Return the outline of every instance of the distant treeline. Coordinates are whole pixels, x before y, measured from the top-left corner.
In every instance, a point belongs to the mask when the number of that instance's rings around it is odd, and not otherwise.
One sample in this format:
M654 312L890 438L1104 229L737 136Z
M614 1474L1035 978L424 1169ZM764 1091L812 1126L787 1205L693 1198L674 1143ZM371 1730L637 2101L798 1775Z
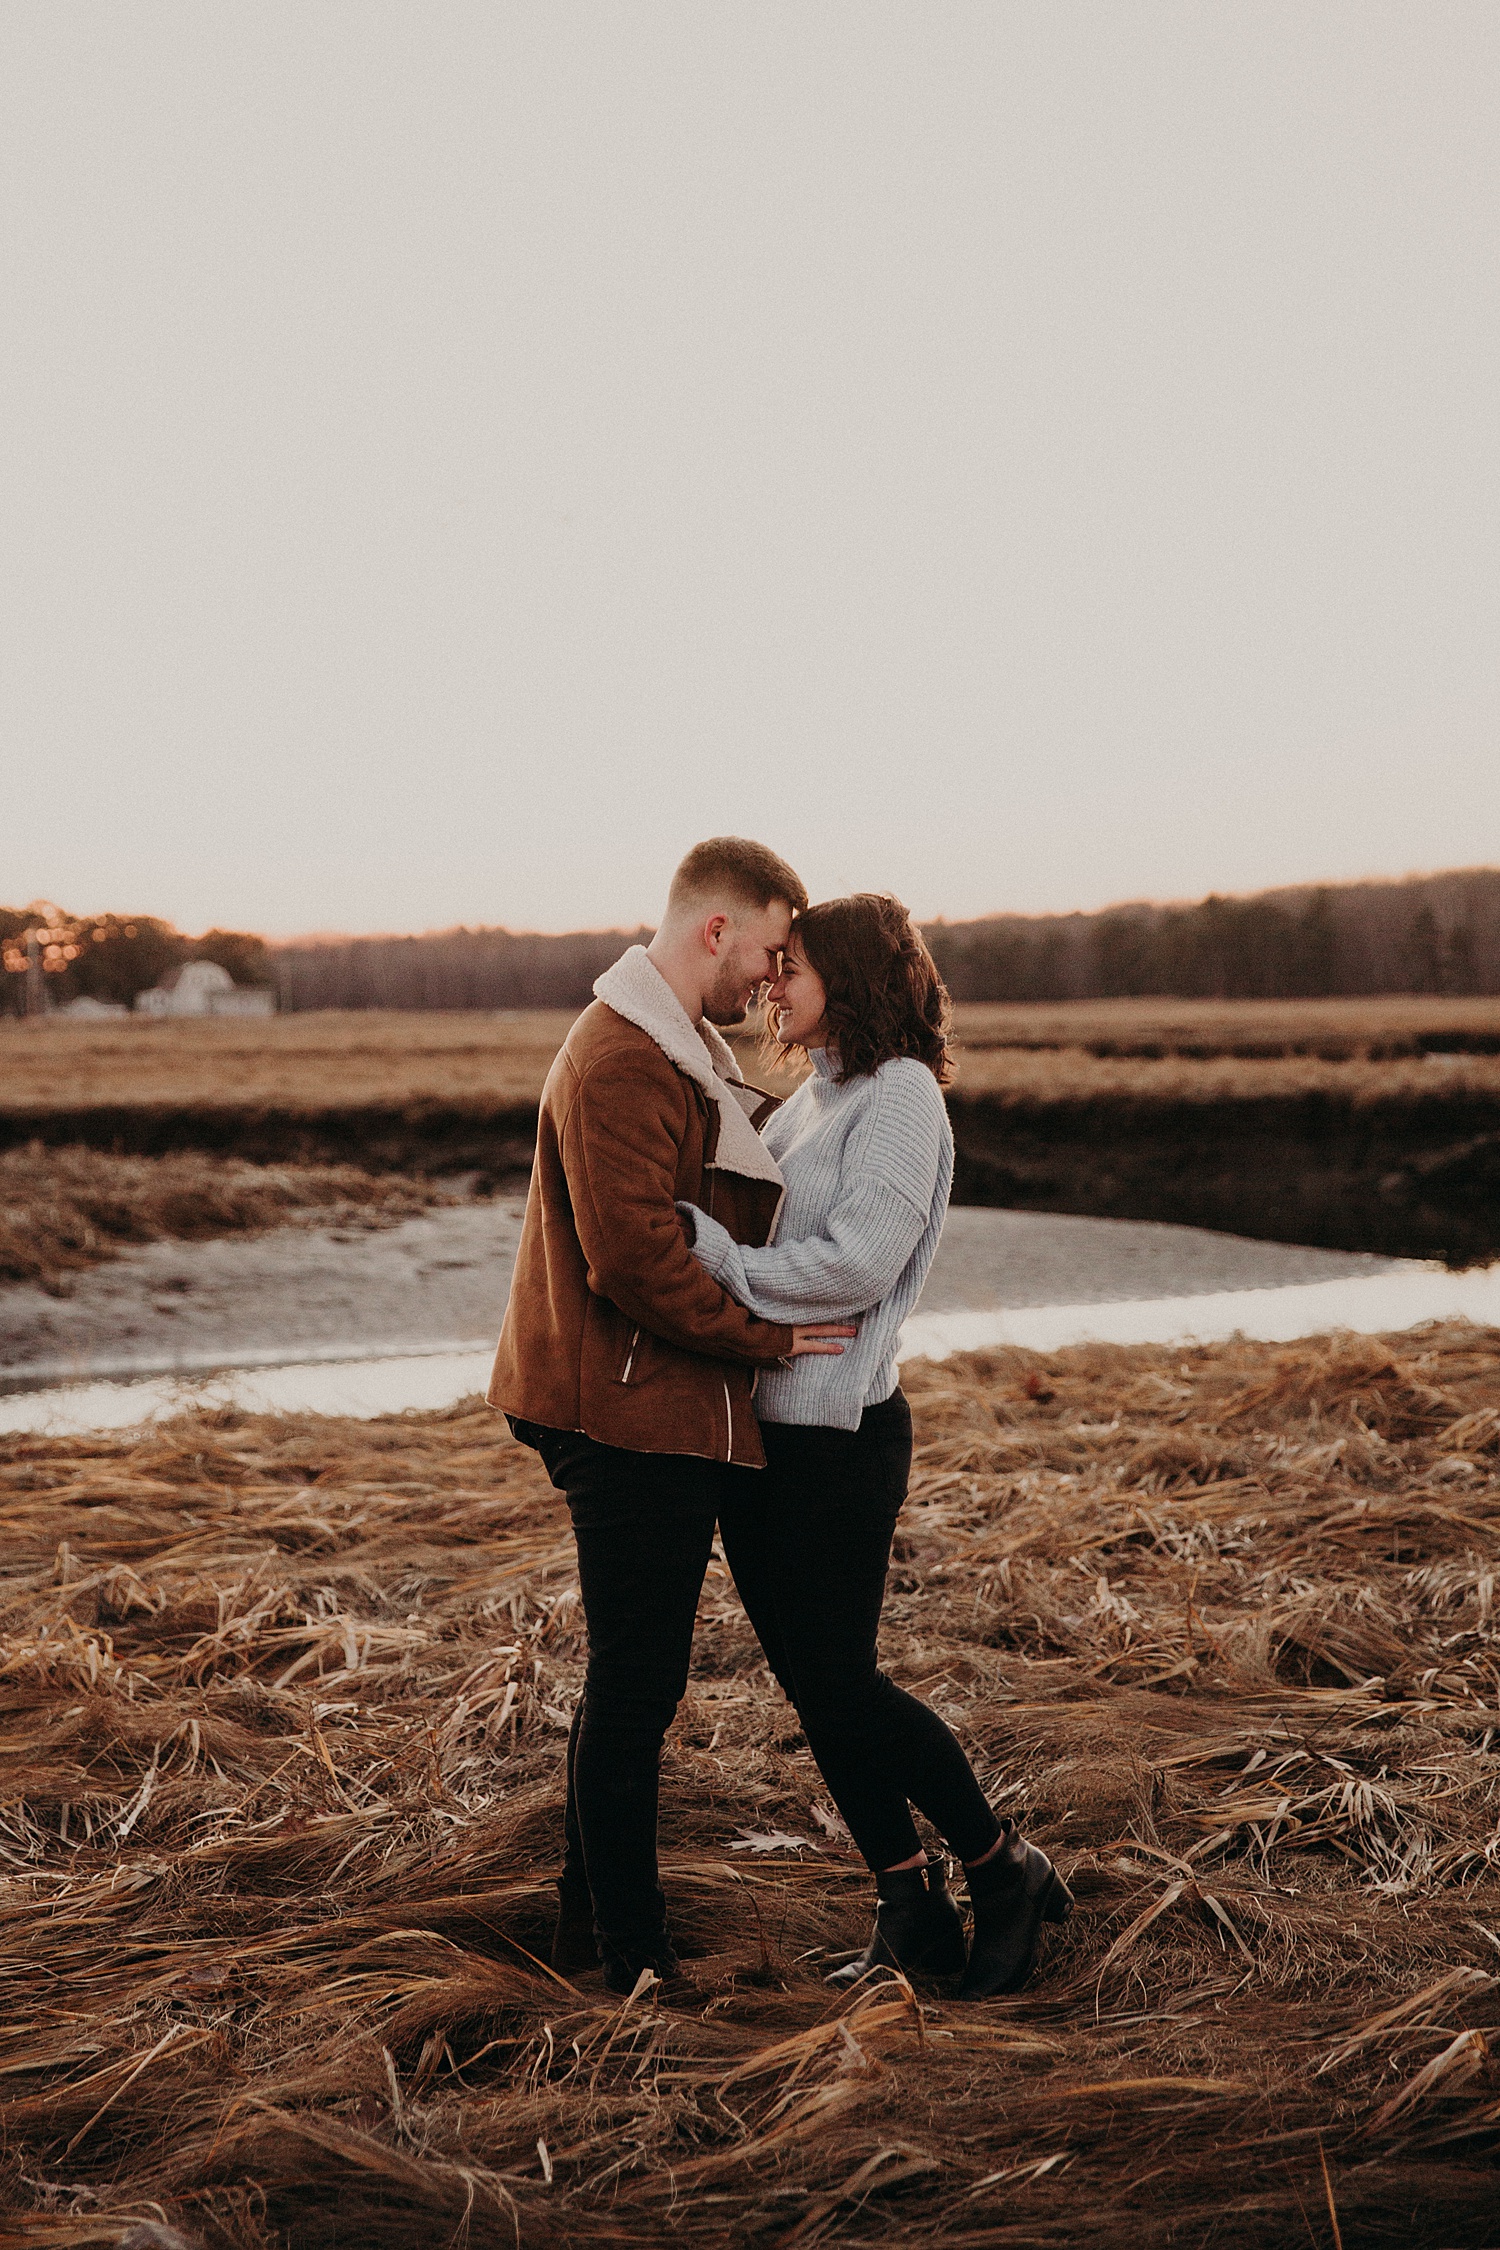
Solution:
M978 921L929 924L924 932L956 1001L1048 1001L1116 997L1288 998L1399 993L1500 995L1500 870L1480 869L1405 880L1283 889L1183 906L1125 905L1098 913L1051 916L996 915ZM218 930L192 940L151 916L74 918L53 907L0 911L0 1010L24 1011L28 949L55 1002L82 995L126 1001L184 959L217 958L241 983L274 983L284 1009L433 1009L578 1007L588 1003L595 978L630 944L650 938L646 928L547 935L464 928L421 936L339 938L268 947L258 938Z
M1396 993L1500 994L1500 870L1480 869L1399 881L1286 888L1238 898L1213 896L1188 906L1126 905L1096 913L1038 917L998 916L972 922L930 924L925 933L954 999L966 1001L1049 1001L1110 997L1265 998L1360 996Z
M559 935L518 934L499 928L460 929L414 937L376 937L327 940L276 948L271 955L283 1009L455 1009L582 1007L590 1001L594 981L629 945L650 940L651 930L578 932Z
M1037 917L1007 916L927 925L925 933L954 998L963 1001L1049 1001L1121 996L1284 998L1397 993L1500 994L1500 870L1480 870L1405 881L1288 889L1185 906L1128 905L1093 914ZM647 940L649 930L572 933L553 937L463 929L419 937L349 939L275 948L271 957L285 1008L426 1008L582 1006L590 999L594 979L628 944Z

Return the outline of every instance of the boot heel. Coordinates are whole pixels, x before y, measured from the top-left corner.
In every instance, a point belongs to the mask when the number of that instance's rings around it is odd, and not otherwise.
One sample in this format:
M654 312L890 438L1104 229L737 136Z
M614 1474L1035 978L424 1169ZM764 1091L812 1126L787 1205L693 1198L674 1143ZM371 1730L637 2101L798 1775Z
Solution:
M1074 1902L1071 1894L1062 1880L1054 1871L1043 1899L1043 1919L1053 1923L1063 1923L1071 1913Z

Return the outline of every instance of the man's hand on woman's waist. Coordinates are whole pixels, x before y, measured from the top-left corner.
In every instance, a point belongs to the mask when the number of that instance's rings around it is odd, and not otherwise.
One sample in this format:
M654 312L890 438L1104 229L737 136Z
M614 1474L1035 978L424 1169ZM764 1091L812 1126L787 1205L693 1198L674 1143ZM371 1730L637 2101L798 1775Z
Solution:
M800 1356L822 1354L841 1354L846 1348L843 1339L852 1338L858 1334L857 1324L851 1322L835 1323L825 1322L793 1327L793 1348L785 1357L783 1365Z

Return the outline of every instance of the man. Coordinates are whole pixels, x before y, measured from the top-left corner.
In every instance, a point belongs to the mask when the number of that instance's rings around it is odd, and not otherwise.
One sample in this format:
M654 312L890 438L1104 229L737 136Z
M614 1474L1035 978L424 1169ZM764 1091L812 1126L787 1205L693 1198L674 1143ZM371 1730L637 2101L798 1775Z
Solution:
M676 1974L656 1858L659 1749L686 1685L694 1619L728 1467L765 1465L752 1399L756 1370L798 1353L839 1351L844 1330L827 1324L798 1330L756 1318L734 1302L691 1256L675 1204L688 1201L714 1214L739 1243L767 1242L781 1202L781 1175L751 1122L766 1102L748 1086L717 1027L741 1023L754 993L772 976L806 891L792 869L762 844L718 837L693 847L674 876L663 921L649 948L633 947L595 984L596 1002L576 1021L545 1082L527 1212L488 1399L540 1455L572 1513L590 1651L583 1693L570 1731L556 1966L578 1967L598 1949L610 1990L630 1992L642 1971Z

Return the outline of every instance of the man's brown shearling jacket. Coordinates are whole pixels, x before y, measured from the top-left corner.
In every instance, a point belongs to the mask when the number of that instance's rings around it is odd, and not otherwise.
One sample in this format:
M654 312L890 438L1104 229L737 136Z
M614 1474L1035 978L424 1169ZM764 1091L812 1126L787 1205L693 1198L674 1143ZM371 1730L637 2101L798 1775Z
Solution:
M764 1457L752 1403L754 1372L791 1351L792 1331L741 1309L692 1257L675 1203L687 1200L710 1212L742 1243L762 1246L769 1238L783 1194L774 1162L745 1122L750 1088L733 1118L724 1113L738 1069L727 1046L710 1030L700 1036L642 949L634 947L594 988L603 995L580 1016L555 1060L544 1087L528 1204L488 1399L513 1416L634 1451L685 1454L761 1467Z

